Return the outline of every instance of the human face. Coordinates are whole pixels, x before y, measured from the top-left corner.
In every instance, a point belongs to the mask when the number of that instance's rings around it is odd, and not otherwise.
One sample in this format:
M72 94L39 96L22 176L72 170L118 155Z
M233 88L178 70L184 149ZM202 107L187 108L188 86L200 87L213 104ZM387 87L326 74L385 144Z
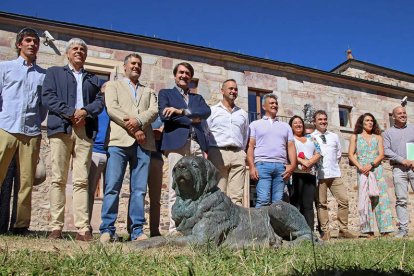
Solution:
M265 110L266 116L273 118L277 116L276 115L278 111L278 101L275 99L271 98L267 98L264 103L263 108Z
M303 133L303 129L304 127L301 119L299 118L295 118L292 122L292 130L295 136L297 136L301 137Z
M181 65L179 65L175 76L175 82L177 86L183 89L187 89L192 78L191 73L185 66Z
M407 122L407 116L406 109L403 107L398 107L394 109L393 113L393 117L394 121L397 126L404 126Z
M363 128L367 133L371 133L373 128L374 122L372 117L368 115L364 117L363 124Z
M328 124L327 117L325 114L318 114L315 119L315 126L318 131L322 133L326 132Z
M21 56L27 61L33 62L36 58L37 53L39 49L39 40L36 36L26 35L20 44L18 44L18 48L20 49L20 56Z
M83 67L84 64L87 56L86 48L79 44L75 44L68 50L67 55L67 57L70 64L77 70L78 70Z
M139 78L141 74L142 65L142 61L139 58L131 56L126 64L124 64L124 68L126 77L130 79L132 81L137 81Z
M232 81L227 81L223 86L221 90L223 97L223 99L229 102L234 102L238 95L238 88L236 82Z

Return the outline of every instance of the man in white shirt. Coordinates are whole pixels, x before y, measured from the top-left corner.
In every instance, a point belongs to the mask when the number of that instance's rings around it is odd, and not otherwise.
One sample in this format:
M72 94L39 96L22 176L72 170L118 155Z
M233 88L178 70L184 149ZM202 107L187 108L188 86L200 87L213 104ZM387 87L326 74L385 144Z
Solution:
M319 167L318 174L317 212L321 232L321 240L330 240L328 205L327 202L327 191L329 187L332 194L337 201L338 205L338 210L337 214L339 229L339 233L338 237L347 238L357 238L359 235L348 229L348 217L349 209L347 192L347 188L341 179L341 172L339 166L342 152L338 135L327 130L328 124L328 118L326 112L322 110L317 110L313 117L316 128L312 135L318 142L321 149L322 161Z
M211 108L211 116L206 120L210 130L209 137L209 145L208 158L220 172L221 176L218 186L225 194L229 196L234 203L242 206L243 190L246 174L246 154L244 150L246 146L247 142L248 127L249 125L247 112L235 105L235 101L238 95L238 89L236 81L232 78L223 82L221 90L223 97L222 101L218 103Z

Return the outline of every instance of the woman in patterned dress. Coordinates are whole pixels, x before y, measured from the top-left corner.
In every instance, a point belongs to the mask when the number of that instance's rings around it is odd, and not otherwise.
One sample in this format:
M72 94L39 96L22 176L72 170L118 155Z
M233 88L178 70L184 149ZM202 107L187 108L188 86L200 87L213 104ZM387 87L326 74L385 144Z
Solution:
M361 232L366 234L370 237L374 237L374 215L376 220L379 232L383 236L387 235L391 232L393 232L392 217L389 197L387 191L387 185L383 176L383 169L381 162L384 156L383 140L381 136L381 131L374 116L368 112L359 117L356 123L353 136L351 136L349 148L349 160L357 166L358 176L358 194L359 200L358 207L361 225ZM370 196L370 191L378 192L378 196Z

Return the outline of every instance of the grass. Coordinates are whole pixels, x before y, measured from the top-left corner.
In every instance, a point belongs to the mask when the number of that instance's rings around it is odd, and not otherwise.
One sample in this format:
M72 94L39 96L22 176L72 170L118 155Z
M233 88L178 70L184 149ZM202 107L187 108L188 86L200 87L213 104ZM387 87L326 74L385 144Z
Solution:
M383 239L367 240L339 240L330 242L322 246L315 246L315 259L311 243L303 243L299 246L282 248L278 250L249 248L241 250L232 250L224 248L217 248L210 246L178 248L168 247L143 251L135 251L132 243L119 243L103 246L98 241L90 244L82 243L77 243L70 239L57 242L48 240L43 237L32 238L7 236L0 236L0 275L22 274L47 275L222 275L376 275L384 274L403 275L414 275L414 240Z

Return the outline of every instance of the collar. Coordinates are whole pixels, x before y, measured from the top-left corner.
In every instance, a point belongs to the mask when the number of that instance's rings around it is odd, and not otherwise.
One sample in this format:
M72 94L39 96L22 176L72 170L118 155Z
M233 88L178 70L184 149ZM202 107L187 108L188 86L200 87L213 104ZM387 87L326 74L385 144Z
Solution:
M328 130L323 133L322 133L316 129L315 129L313 133L311 134L316 135L323 135L321 134L328 135L326 134L332 133Z
M220 102L218 102L216 106L219 107L224 108L222 109L228 110L226 106L224 106L224 105L221 100ZM232 109L232 112L234 112L240 109L239 107L235 105Z
M85 71L83 67L82 67L79 72L76 72L76 71L73 66L69 63L68 62L68 66L71 72L72 71L74 73L80 74L78 73L83 74Z
M394 127L397 129L405 129L406 128L408 124L407 123L402 127L398 127L398 126L394 124Z
M186 95L190 94L190 90L189 88L186 90L185 90L181 88L176 85L175 86L177 90L178 90L181 95L187 94Z
M265 115L261 118L264 120L273 120L271 118ZM274 123L276 121L279 121L277 115L274 120L273 118Z
M134 84L133 84L131 80L129 78L125 77L123 80L126 82L127 82L128 85L136 85ZM139 80L138 79L137 87L143 86Z
M31 65L28 65L26 60L21 56L19 56L16 60L18 63L24 66L28 67L32 67L36 66L36 60L33 61Z

